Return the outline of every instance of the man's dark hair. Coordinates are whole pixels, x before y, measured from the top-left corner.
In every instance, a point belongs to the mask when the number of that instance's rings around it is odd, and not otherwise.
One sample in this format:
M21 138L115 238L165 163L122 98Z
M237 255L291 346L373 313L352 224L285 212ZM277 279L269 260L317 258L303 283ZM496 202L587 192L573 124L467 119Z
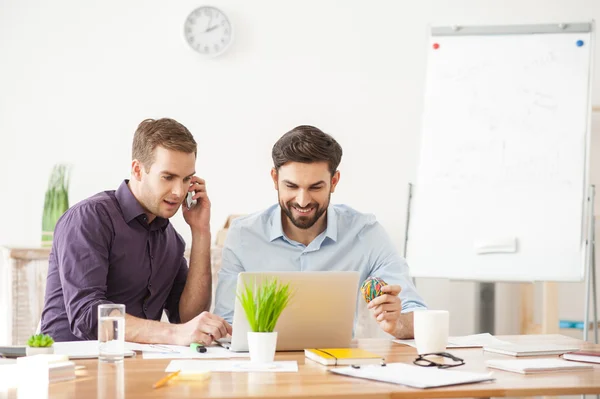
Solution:
M315 127L306 125L302 125L296 127L282 136L274 145L272 151L272 155L274 166L277 170L283 165L289 162L311 163L324 161L328 163L329 170L332 175L336 172L342 157L342 148L334 138Z

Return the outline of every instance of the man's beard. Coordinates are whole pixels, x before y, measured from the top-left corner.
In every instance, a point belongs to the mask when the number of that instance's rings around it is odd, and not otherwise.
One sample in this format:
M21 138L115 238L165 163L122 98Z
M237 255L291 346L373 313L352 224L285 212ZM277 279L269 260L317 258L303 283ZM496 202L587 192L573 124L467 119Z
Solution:
M304 207L300 207L298 204L291 200L284 204L279 199L280 206L294 226L301 229L308 229L312 227L326 211L328 207L330 200L331 193L330 193L326 204L321 208L318 203L311 203ZM306 216L299 216L297 219L293 214L291 208L295 206L295 207L300 209L315 208L314 216L310 217Z

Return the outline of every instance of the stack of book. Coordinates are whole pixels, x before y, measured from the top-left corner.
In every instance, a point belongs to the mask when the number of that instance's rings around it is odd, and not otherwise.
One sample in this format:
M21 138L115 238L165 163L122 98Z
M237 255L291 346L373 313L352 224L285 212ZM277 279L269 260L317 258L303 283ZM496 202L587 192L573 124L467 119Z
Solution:
M17 367L20 380L24 382L29 381L37 381L50 383L62 381L70 380L75 378L75 363L69 360L67 355L43 354L38 355L17 358Z

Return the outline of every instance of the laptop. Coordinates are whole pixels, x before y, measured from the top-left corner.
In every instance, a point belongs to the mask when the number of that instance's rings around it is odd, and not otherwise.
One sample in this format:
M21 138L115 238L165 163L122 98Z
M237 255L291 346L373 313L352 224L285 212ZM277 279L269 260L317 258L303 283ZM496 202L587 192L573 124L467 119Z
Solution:
M288 351L303 350L307 348L349 347L352 339L359 284L359 273L352 271L324 271L320 272L239 272L237 283L237 294L243 290L244 282L248 285L275 277L283 284L289 283L293 296L288 305L282 312L274 330L278 333L276 351ZM230 340L225 339L219 340L220 344L231 351L238 352L248 351L247 334L249 327L244 311L236 294L232 327L233 332Z

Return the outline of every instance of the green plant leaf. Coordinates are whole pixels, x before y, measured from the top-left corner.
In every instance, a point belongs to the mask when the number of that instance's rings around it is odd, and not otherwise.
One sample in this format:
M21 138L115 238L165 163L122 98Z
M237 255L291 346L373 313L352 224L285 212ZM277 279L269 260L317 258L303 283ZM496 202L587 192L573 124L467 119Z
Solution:
M48 335L44 334L36 334L38 335L33 335L28 339L27 344L30 347L49 347L53 345L54 341L52 337Z
M277 278L272 278L257 284L255 279L251 285L244 283L244 287L241 293L237 295L246 315L251 331L256 332L273 332L276 324L281 314L290 301L292 296L289 284L281 284Z
M48 187L45 196L42 223L42 242L49 243L52 239L52 233L55 229L56 223L61 216L69 207L68 192L70 179L69 172L69 167L63 164L58 164L54 166L48 181Z

